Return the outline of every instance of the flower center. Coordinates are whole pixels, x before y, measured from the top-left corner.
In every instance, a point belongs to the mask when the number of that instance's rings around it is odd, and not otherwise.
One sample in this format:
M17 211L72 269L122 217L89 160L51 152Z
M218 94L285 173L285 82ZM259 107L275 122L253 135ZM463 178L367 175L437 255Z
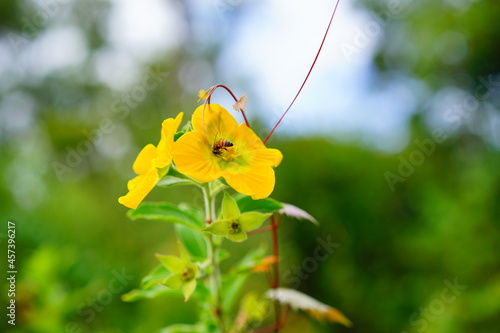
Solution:
M184 269L181 274L181 279L184 281L189 281L193 279L195 274L194 275L194 270L188 267Z
M234 145L231 141L223 139L218 139L214 144L212 148L212 153L217 156L221 156L223 152L224 151L228 151L228 148L233 147Z
M231 141L224 139L220 139L216 141L212 147L212 152L214 156L221 158L226 161L230 161L239 156L239 154L235 154L236 147L234 145Z
M232 234L240 233L241 231L241 227L238 221L236 220L235 220L231 222L230 227L229 233Z

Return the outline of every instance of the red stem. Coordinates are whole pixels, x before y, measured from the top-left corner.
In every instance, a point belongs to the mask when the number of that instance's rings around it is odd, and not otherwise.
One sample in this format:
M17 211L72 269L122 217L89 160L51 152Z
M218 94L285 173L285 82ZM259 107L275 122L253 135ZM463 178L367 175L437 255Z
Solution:
M279 224L279 220L281 219L281 215L282 214L278 215L278 221L275 221L274 215L270 217L271 227L272 239L273 251L273 255L276 259L276 261L273 265L274 272L273 277L273 282L271 286L271 288L275 289L279 287L279 253L278 238L278 234L277 232Z
M284 325L288 317L290 307L287 304L285 307L285 312L278 322L269 326L264 327L257 330L252 331L252 333L261 333L276 332L276 330L282 328Z
M281 214L278 215L278 220L276 221L273 214L270 218L272 239L273 251L273 256L277 259L273 265L273 277L271 283L271 288L276 289L279 287L279 256L278 233L278 229L280 222ZM278 332L281 326L280 322L281 316L281 306L279 301L275 299L274 303L275 321L276 322L274 332Z
M247 235L253 235L258 234L263 232L268 231L272 229L272 226L268 226L258 229L247 232Z
M307 81L313 69L320 54L327 36L330 28L338 6L340 1L341 0L337 0L336 4L326 30L323 38L319 48L312 64L304 80L297 93L288 107L283 114L269 133L263 142L265 144L270 138L276 129L290 109L301 92Z

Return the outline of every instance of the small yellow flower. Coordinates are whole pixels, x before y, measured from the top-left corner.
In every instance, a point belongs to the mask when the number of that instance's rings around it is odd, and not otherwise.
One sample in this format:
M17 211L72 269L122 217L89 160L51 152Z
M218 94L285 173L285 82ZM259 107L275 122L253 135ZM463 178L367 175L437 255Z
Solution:
M171 152L173 143L173 138L183 118L183 113L180 113L175 119L171 118L164 120L162 124L161 138L157 147L151 144L146 145L138 155L133 165L133 170L138 176L129 181L127 185L129 191L126 195L119 198L118 201L125 206L135 210L139 204L154 187L160 178L167 172L171 164L172 158Z
M232 188L243 194L251 196L254 200L268 197L274 189L275 181L275 176L273 168L279 165L283 157L279 150L266 148L260 138L245 124L239 125L226 109L216 104L206 104L197 108L192 117L192 125L194 130L185 134L174 143L172 150L172 155L176 166L179 171L201 182L209 182L223 177Z

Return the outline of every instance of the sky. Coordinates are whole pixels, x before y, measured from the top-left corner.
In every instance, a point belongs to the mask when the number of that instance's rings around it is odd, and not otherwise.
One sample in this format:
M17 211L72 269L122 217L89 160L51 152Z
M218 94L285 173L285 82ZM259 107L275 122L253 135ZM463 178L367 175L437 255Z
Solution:
M263 120L267 129L271 128L290 103L304 79L318 49L334 7L334 1L320 0L313 2L275 0L267 1L226 0L191 0L189 6L193 35L190 40L193 55L210 47L215 41L223 47L214 67L200 59L189 62L180 71L179 80L185 89L196 96L197 91L219 83L227 85L238 95L247 93L249 117L256 115ZM313 135L331 136L339 140L354 141L376 150L392 152L402 149L408 142L408 123L416 104L415 91L425 90L421 83L409 77L398 77L397 83L381 86L378 82L371 60L383 31L381 23L364 10L354 7L351 2L345 1L340 4L320 56L306 86L277 131L278 135L307 137ZM132 0L114 0L109 22L106 28L110 46L96 54L97 77L115 89L124 89L138 78L141 63L153 59L164 51L177 47L188 38L186 22L182 20L181 10L175 1L150 0L139 2ZM226 96L217 95L217 102L229 107L233 102ZM123 68L128 68L128 77L123 74ZM389 19L397 20L397 14Z
M283 135L308 136L314 134L331 135L356 141L375 149L394 151L401 149L407 144L407 125L416 103L414 91L424 89L418 81L408 77L399 77L396 84L378 87L371 61L378 41L383 32L379 23L365 11L353 7L352 3L345 1L340 4L324 46L314 69L304 89L277 132ZM335 4L334 1L266 1L240 2L243 7L232 26L226 27L228 40L224 45L217 67L225 82L251 81L253 96L249 96L249 108L254 104L269 125L273 125L292 100L305 77L319 47ZM221 15L228 15L239 8L226 9Z
M179 47L187 41L193 56L179 71L179 84L196 98L199 89L207 89L214 84L226 84L238 95L246 93L249 101L247 109L250 118L257 116L264 122L266 129L270 129L291 102L311 65L322 39L335 4L333 0L319 0L312 2L293 0L192 0L185 3L190 15L190 26L177 0L111 0L110 10L100 27L108 43L91 55L92 72L88 74L92 80L105 84L115 91L124 91L140 80L145 64L160 60L168 51ZM323 135L346 141L354 141L372 149L393 152L400 150L408 143L408 123L420 93L426 90L422 83L411 77L398 77L389 84L381 84L371 61L383 31L381 23L365 10L355 7L350 1L341 1L325 44L307 84L276 133L283 136L302 136ZM10 45L0 42L0 73L12 78L0 84L0 90L8 90L21 74L13 72L15 68L23 68L33 82L53 72L74 68L89 58L84 34L66 18L64 3L53 0L51 6L34 1L47 18L43 32L25 48L10 47L16 43L22 45L23 37L10 38ZM214 65L207 63L200 55L215 44L222 48ZM233 101L219 93L217 102L229 108ZM83 10L102 11L98 1ZM15 103L4 104L3 109L15 109ZM398 19L398 13L389 17L389 22ZM15 102L20 98L6 98Z

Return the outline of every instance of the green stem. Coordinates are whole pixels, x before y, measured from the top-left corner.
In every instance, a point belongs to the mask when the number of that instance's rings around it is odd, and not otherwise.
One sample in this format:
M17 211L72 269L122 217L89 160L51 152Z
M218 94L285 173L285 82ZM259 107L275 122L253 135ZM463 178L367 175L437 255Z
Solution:
M215 318L220 333L224 333L225 331L222 309L221 288L221 276L219 262L218 257L219 259L220 240L216 236L208 237L210 249L210 261L212 265L211 270L209 270L209 284L212 296L212 312ZM207 224L210 224L216 220L215 203L215 196L212 191L210 191L209 185L202 187L205 204L205 216Z

